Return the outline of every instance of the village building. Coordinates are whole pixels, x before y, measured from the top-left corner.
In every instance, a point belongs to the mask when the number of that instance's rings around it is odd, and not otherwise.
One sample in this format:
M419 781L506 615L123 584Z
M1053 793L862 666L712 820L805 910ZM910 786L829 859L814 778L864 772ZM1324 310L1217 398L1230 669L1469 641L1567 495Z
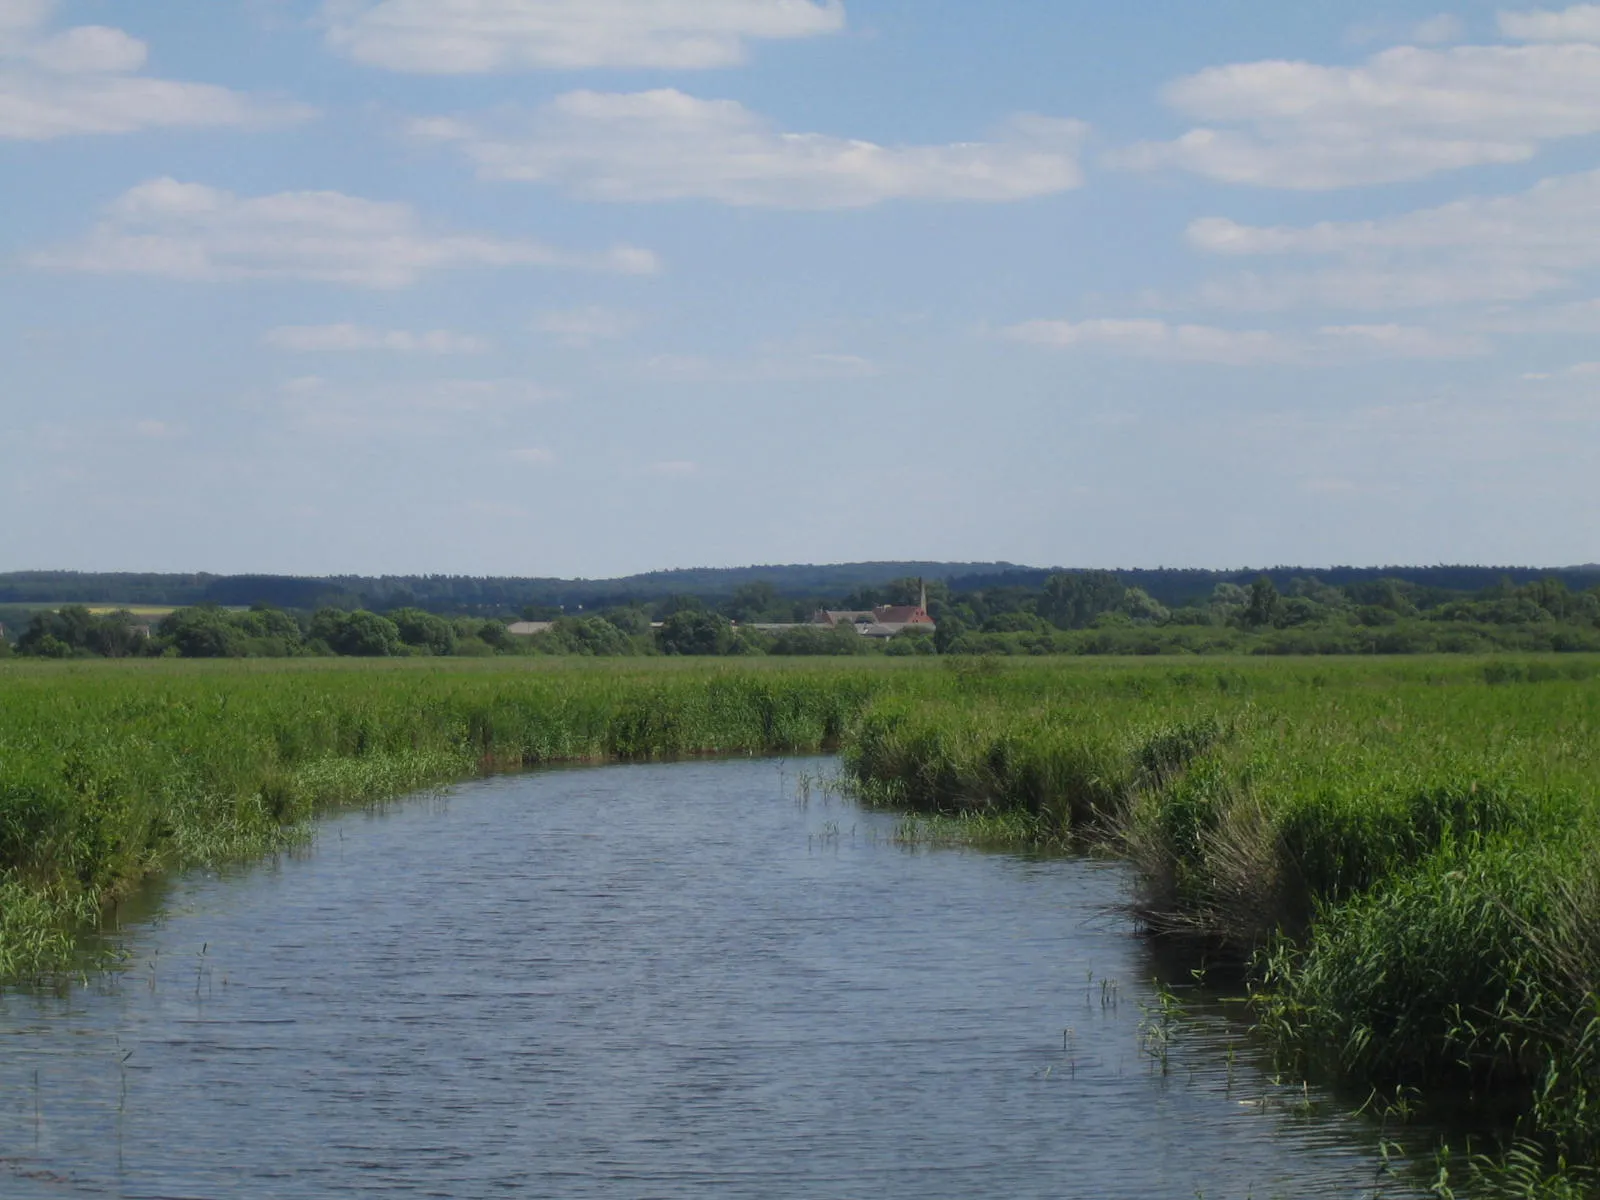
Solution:
M937 627L927 610L926 585L922 584L919 601L916 605L884 606L864 611L840 610L819 610L813 619L813 625L831 628L852 624L862 636L878 638L891 638L911 628L921 628L933 633Z
M527 621L518 621L507 626L507 633L512 636L529 637L545 633L553 629L553 622Z
M819 610L813 619L812 624L833 628L843 625L852 625L871 624L876 620L872 610L861 611L839 610Z

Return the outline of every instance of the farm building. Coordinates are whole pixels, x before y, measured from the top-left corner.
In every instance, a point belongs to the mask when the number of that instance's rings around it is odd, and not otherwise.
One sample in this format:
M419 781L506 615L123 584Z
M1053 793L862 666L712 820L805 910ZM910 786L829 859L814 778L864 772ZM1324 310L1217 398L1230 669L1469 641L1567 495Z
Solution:
M813 619L813 625L834 628L843 625L853 625L862 636L885 638L893 637L909 628L924 628L931 632L937 627L927 610L926 585L921 588L920 602L916 605L884 606L865 611L842 610L820 610Z

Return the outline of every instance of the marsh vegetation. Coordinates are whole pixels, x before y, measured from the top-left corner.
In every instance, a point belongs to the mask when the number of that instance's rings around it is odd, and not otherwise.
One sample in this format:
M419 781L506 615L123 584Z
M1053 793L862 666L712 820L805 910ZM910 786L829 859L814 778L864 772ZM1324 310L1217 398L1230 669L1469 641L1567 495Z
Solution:
M865 801L906 814L905 836L1086 850L1129 858L1142 881L1135 908L1142 924L1242 973L1260 1025L1288 1061L1314 1062L1389 1093L1404 1087L1514 1098L1525 1133L1554 1157L1582 1164L1600 1154L1600 738L1600 663L1577 656L1519 659L1116 661L860 660L812 665L665 660L581 664L569 661L23 664L0 666L0 899L0 970L12 978L59 969L71 961L74 929L152 871L250 856L300 837L313 813L482 773L553 763L838 750Z

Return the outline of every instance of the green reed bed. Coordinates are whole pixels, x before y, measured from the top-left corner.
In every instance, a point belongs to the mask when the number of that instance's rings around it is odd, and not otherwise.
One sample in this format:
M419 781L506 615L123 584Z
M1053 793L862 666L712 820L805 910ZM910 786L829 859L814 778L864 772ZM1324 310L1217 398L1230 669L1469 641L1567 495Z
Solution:
M466 669L421 663L386 669L314 664L154 664L0 667L0 979L40 974L70 962L72 932L128 887L157 870L258 856L302 835L308 818L321 808L372 802L473 774L553 763L818 750L836 745L871 688L893 672L634 667L539 669L493 663Z
M1553 659L1229 660L851 661L842 663L643 661L140 663L0 665L0 977L58 969L71 955L71 934L105 902L154 870L261 854L298 836L321 807L366 803L478 773L550 763L838 749L863 799L904 811L906 840L1078 846L1126 856L1142 879L1137 911L1151 930L1190 937L1245 966L1263 1026L1286 1048L1378 1085L1467 1089L1519 1098L1527 1131L1577 1163L1600 1158L1600 663L1570 655Z
M1203 668L1122 664L1120 669L1038 668L954 677L959 694L948 698L883 696L870 703L844 753L867 799L989 827L1002 815L1043 840L1111 849L1135 863L1142 882L1137 909L1150 929L1188 937L1245 965L1263 1025L1290 1051L1378 1085L1442 1088L1521 1100L1526 1131L1577 1163L1600 1158L1600 679L1595 662L1405 660L1361 664L1243 663Z

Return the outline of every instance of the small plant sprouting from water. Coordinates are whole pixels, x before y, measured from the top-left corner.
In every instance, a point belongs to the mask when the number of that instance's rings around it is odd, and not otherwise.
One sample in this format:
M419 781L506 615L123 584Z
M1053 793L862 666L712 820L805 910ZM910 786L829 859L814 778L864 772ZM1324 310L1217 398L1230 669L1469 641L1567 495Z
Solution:
M1140 1004L1142 1015L1139 1028L1141 1050L1151 1061L1152 1067L1159 1066L1162 1077L1170 1076L1170 1056L1174 1040L1183 1018L1181 1002L1173 991L1160 981L1155 980L1155 1001Z

